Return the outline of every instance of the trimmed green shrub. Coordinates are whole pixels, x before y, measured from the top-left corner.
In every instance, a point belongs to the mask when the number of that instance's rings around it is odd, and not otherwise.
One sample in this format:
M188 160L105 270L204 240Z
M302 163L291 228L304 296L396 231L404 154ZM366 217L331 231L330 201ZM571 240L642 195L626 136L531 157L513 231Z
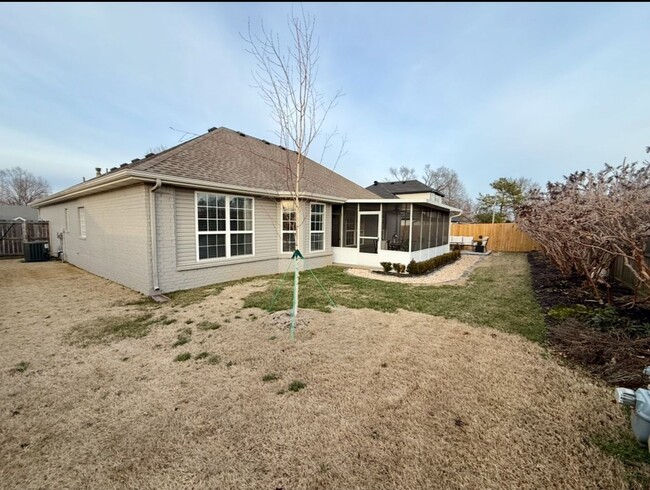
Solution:
M392 263L390 262L380 262L380 264L384 269L385 273L387 273L387 274L391 271L392 267Z
M406 268L409 275L419 275L428 273L459 259L461 255L459 250L454 250L450 252L421 262L411 261Z
M393 269L394 269L398 276L404 273L406 269L406 267L404 264L398 263L392 263Z

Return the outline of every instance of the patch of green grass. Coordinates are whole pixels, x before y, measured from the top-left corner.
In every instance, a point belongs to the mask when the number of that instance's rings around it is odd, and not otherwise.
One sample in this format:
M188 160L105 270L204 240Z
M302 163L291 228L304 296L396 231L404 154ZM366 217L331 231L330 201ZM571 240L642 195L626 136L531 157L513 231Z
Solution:
M635 485L630 488L650 488L650 455L648 448L639 444L631 431L624 431L617 434L605 433L600 433L592 435L589 440L594 445L607 454L622 462L626 468L626 477L630 483Z
M182 330L181 330L177 337L177 339L172 346L173 347L184 345L190 342L191 340L191 334L192 332L190 328L186 328Z
M274 373L268 373L262 377L262 381L265 382L269 382L278 380L280 377L278 374Z
M299 380L294 380L289 384L288 389L289 391L293 392L297 392L301 390L306 387L305 383Z
M185 352L176 356L174 359L175 362L183 362L191 359L191 353L187 352Z
M220 356L216 354L213 354L209 356L207 360L207 363L213 365L219 364L221 361L221 360Z
M463 286L416 286L362 278L346 274L344 268L332 266L314 270L314 274L328 291L336 304L350 308L368 308L381 311L392 312L402 309L459 320L468 324L486 326L510 333L516 333L536 342L543 342L545 338L545 329L543 313L532 292L528 262L525 254L496 254L486 259L473 271L467 284ZM302 274L300 281L300 307L328 312L329 307L327 298L311 274ZM255 307L268 310L282 276L277 275L277 281L269 281L269 286L248 296L245 301L244 307ZM272 311L288 310L291 306L292 298L292 287L288 280L282 285Z
M176 341L172 344L172 347L176 347L184 345L190 342L191 340L191 338L186 336L179 336Z
M200 360L206 358L208 358L210 355L210 353L205 351L200 353L195 356L195 360Z
M13 368L13 372L17 372L21 373L25 371L26 371L30 364L30 363L25 361L21 361Z
M197 324L197 325L199 329L204 330L215 330L220 328L221 326L222 325L216 322L203 321Z
M112 342L128 338L140 338L145 336L150 332L151 328L157 321L151 313L135 316L118 316L106 317L79 324L73 327L66 336L67 339L71 344L85 346Z
M213 285L205 287L166 293L166 296L169 297L173 304L180 306L188 306L202 301L209 296L219 294L225 286L225 284L221 284L217 285Z
M136 300L128 301L121 304L123 306L141 306L145 307L154 306L158 305L158 303L150 297L148 296L142 296L142 297Z
M557 305L550 308L548 312L548 316L554 319L563 320L572 317L579 316L583 315L587 313L587 307L583 305L575 305L571 306L561 305Z

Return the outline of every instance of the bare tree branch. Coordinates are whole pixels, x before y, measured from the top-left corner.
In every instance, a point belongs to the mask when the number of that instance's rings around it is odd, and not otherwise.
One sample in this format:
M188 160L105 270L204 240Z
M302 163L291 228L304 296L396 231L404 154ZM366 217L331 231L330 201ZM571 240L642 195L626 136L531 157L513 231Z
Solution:
M50 187L48 182L42 177L38 177L19 167L14 167L8 169L0 170L0 203L12 205L26 205L35 200L47 196L50 192Z

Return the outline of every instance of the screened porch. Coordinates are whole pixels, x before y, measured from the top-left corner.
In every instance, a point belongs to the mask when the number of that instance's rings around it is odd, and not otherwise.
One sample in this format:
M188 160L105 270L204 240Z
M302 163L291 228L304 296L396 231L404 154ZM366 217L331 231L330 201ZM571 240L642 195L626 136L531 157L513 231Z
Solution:
M351 202L341 205L332 205L332 232L331 237L334 263L378 267L380 262L385 261L408 263L412 259L418 261L427 259L449 251L450 207L438 204L406 202L394 199L377 202Z

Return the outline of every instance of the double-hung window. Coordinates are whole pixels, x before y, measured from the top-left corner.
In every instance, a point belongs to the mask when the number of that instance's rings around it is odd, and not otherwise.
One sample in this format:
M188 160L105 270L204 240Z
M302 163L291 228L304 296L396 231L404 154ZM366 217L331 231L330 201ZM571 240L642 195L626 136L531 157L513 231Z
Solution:
M196 192L196 214L197 222L198 260L253 255L253 198Z
M295 205L293 201L281 201L282 225L282 252L292 252L295 250L296 240L296 218Z
M324 250L324 228L325 204L311 204L310 223L310 251L320 251Z

